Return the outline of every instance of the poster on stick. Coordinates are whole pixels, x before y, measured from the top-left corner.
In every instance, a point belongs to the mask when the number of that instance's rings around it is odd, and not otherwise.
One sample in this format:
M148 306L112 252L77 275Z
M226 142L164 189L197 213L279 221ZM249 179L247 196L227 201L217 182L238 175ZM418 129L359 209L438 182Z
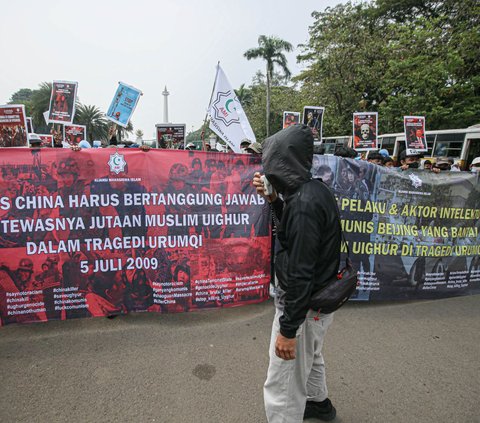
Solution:
M31 117L26 117L27 128L27 132L30 133L34 133L33 121Z
M0 147L20 147L27 146L27 133L28 135L24 105L0 105Z
M315 139L322 140L322 127L323 121L324 107L310 106L305 106L303 110L303 124L308 125L312 130Z
M284 111L283 114L283 129L284 129L292 125L300 123L300 112L296 112Z
M48 123L58 123L63 124L68 123L72 123L74 118L75 112L77 88L78 82L62 81L53 81L52 88L49 111L48 112Z
M178 148L180 144L185 144L185 138L186 124L156 124L156 134L157 144L158 148Z
M86 125L63 125L63 138L65 142L72 146L74 145L78 145L79 142L87 139L86 129Z
M378 112L359 112L353 114L353 134L354 144L353 148L358 151L378 150L378 141L377 137L378 131Z
M404 116L404 126L406 147L406 151L408 155L414 155L423 153L428 151L425 130L425 117L421 116Z
M106 118L123 127L127 127L127 126L136 107L139 99L143 93L132 86L119 82L119 84L113 99L106 115Z

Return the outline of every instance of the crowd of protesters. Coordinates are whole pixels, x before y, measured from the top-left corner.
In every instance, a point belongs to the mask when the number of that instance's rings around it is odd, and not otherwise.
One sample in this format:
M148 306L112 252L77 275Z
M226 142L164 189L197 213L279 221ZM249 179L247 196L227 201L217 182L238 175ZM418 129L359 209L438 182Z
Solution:
M431 160L429 159L422 161L424 155L418 154L408 154L406 149L400 153L398 160L397 167L402 170L413 169L418 169L437 173L449 171L452 172L460 172L461 170L458 164L451 157L440 157ZM385 148L378 151L374 150L369 151L365 156L362 155L352 148L341 146L336 149L334 155L336 156L358 160L365 160L370 163L377 165L391 168L395 167L394 161ZM480 156L473 159L468 169L472 172L480 172Z

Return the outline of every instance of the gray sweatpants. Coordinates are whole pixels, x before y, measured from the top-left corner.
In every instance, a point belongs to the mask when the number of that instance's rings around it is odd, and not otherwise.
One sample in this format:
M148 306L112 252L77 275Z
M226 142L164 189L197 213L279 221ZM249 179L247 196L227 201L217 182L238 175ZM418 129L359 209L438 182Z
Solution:
M306 401L310 400L319 402L325 400L328 396L325 373L325 367L322 352L323 341L327 330L333 319L333 314L318 314L310 309L305 321L297 331L296 360L283 360L275 355L275 341L280 329L279 318L284 312L277 308L273 324L269 351L270 361L266 381L264 387L264 400L267 419L269 423L302 423Z

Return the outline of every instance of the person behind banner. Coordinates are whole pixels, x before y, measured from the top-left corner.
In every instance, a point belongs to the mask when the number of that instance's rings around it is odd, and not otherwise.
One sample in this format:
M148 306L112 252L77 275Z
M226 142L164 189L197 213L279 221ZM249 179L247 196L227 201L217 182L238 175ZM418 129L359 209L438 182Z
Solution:
M389 156L387 156L383 158L383 166L388 168L392 168L394 167L394 163L393 159Z
M376 165L383 166L383 164L384 156L378 152L374 151L370 151L367 157L367 162L371 163Z
M309 309L310 297L325 285L328 280L337 274L340 262L341 226L335 196L322 181L312 179L310 171L313 158L313 134L307 125L294 125L279 132L265 141L262 161L266 177L273 187L272 195L265 196L264 184L258 172L252 181L259 195L264 195L271 204L279 222L278 233L280 248L276 251L275 272L279 283L275 300L276 312L273 325L269 352L270 360L267 377L264 387L264 397L268 423L286 422L297 423L306 418L314 417L331 421L337 413L328 397L322 348L324 336L333 319L333 314L323 314Z
M473 159L471 164L470 164L469 168L472 173L480 173L480 157L477 157Z
M422 155L418 154L407 154L407 150L403 150L400 154L399 158L400 160L400 168L402 171L414 169L418 169L420 165Z

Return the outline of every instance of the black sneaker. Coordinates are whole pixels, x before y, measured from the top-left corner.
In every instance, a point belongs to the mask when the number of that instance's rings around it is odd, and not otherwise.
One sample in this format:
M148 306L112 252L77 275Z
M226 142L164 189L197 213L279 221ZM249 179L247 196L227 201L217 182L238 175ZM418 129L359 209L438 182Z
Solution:
M311 418L315 418L324 421L330 421L336 418L336 409L328 398L321 402L307 401L304 414L304 419Z

